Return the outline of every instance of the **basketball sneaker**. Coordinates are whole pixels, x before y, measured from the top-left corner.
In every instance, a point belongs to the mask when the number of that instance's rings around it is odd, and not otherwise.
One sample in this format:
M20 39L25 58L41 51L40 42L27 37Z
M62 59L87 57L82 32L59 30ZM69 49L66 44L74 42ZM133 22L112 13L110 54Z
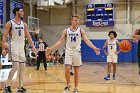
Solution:
M25 88L21 87L22 88L18 88L17 93L27 93L27 90Z
M103 78L106 80L110 80L110 75L107 76Z
M73 93L79 93L78 89L74 88L74 89Z
M70 72L70 75L73 75L73 72Z
M10 87L11 86L8 86L4 88L4 93L12 93L12 91Z
M63 93L68 93L70 89L70 86L66 86L64 89Z
M116 80L116 76L117 75L113 74L113 80Z

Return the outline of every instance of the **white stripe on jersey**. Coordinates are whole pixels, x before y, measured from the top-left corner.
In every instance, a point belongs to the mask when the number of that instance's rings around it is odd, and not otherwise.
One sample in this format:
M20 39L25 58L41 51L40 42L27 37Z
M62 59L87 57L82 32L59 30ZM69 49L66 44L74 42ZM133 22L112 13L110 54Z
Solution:
M37 50L41 51L45 51L45 47L44 43L39 43L39 49Z
M108 39L108 51L109 55L117 55L114 53L118 50L117 49L116 39L112 40Z
M78 27L76 31L73 31L69 28L67 28L67 32L66 45L66 50L71 50L76 49L77 50L78 48L78 51L81 47L81 29Z
M11 51L20 51L18 52L23 51L24 51L24 44L25 36L24 23L21 19L20 24L18 24L13 20L15 19L11 20L10 20L12 28L11 31L11 36L12 34L11 41Z

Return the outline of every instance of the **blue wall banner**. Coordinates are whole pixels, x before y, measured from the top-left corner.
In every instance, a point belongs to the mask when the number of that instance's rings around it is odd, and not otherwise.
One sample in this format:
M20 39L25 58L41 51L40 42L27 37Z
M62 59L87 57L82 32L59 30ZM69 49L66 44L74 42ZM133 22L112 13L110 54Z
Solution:
M0 0L0 28L4 27L3 26L3 22L4 12L4 1L2 0Z
M10 19L13 19L14 18L13 11L14 8L19 7L24 8L24 3L15 1L16 0L11 0L11 10L10 8L11 12L10 15Z

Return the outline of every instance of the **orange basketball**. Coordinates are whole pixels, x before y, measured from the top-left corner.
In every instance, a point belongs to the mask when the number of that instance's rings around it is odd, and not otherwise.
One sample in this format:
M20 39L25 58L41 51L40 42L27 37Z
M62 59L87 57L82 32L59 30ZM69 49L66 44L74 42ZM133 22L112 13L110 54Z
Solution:
M119 45L120 49L122 52L126 52L130 51L132 46L130 42L127 40L122 40Z

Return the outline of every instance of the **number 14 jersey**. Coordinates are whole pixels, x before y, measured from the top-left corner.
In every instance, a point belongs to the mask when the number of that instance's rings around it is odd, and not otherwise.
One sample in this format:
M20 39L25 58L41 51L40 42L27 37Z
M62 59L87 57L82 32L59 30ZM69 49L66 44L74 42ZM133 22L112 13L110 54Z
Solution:
M80 50L81 46L81 28L79 27L77 27L76 31L74 31L69 28L67 28L67 32L66 45L66 50L74 50L72 49Z

